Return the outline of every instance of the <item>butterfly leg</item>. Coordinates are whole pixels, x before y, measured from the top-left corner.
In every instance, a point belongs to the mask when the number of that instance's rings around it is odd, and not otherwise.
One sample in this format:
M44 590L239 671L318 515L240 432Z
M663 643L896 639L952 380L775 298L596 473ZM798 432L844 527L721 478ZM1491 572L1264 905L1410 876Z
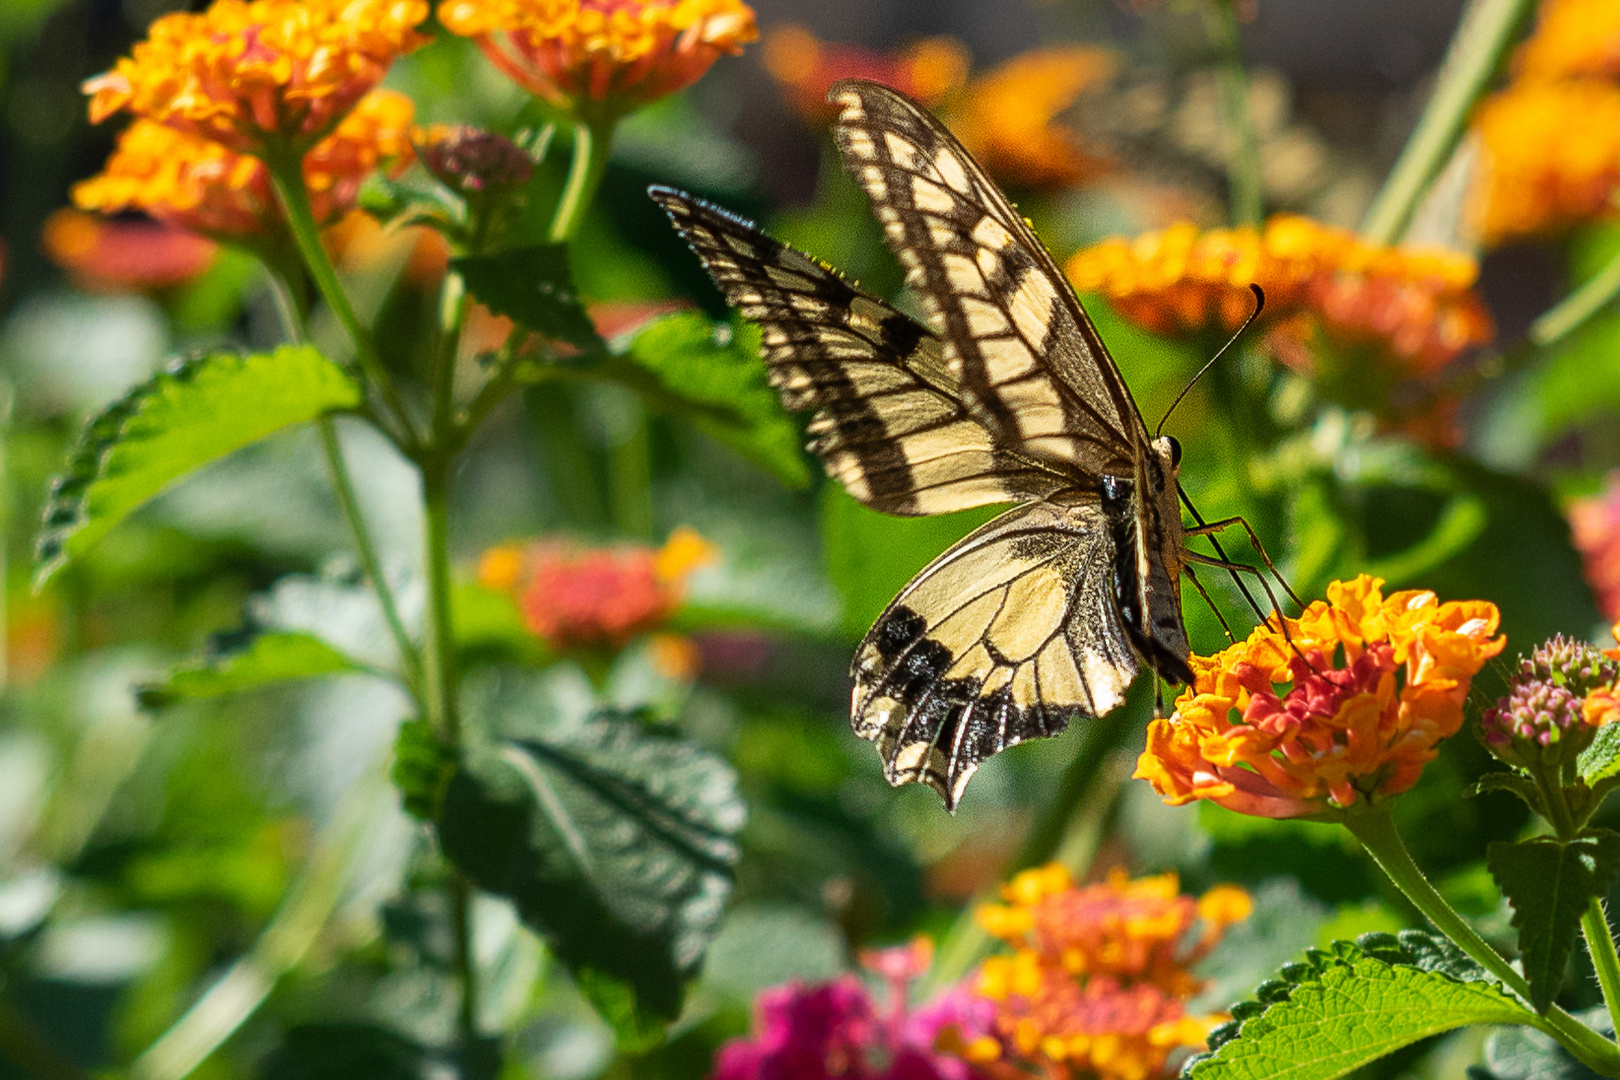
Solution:
M1223 614L1194 572L1190 565L1183 565L1182 570L1193 583L1194 587L1206 604L1216 616L1223 628L1223 631L1231 643L1236 643L1236 639L1228 623Z
M1299 608L1303 609L1306 605L1298 596L1287 581L1276 568L1265 548L1250 524L1241 515L1206 523L1185 530L1187 535L1210 535L1235 525L1242 527L1247 534L1252 546L1270 572L1276 579Z
M1277 625L1284 638L1297 655L1315 671L1317 666L1308 659L1293 642L1286 621L1281 614L1277 599L1264 574L1259 568L1246 564L1205 555L1185 548L1183 554L1188 561L1224 569L1232 573L1235 581L1239 573L1252 574L1266 594L1277 619ZM1262 620L1267 626L1271 626L1271 616L1262 614ZM1259 613L1258 606L1250 599L1251 606ZM1244 597L1250 596L1245 588Z

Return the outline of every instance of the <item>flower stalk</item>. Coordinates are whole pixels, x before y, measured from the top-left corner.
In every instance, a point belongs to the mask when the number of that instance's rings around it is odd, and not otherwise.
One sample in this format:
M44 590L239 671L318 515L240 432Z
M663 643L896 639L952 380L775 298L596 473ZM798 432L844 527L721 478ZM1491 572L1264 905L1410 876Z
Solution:
M1558 343L1583 325L1620 295L1620 252L1616 254L1595 274L1584 282L1570 294L1535 320L1528 331L1528 339L1536 346L1547 347Z
M1418 868L1395 827L1389 801L1345 816L1344 824L1394 884L1419 912L1466 954L1521 999L1529 1000L1531 990L1527 981L1449 905ZM1620 1076L1620 1048L1555 1005L1543 1016L1528 1012L1524 1022L1550 1035L1582 1063L1606 1076Z
M1243 61L1239 28L1234 1L1223 0L1203 6L1206 32L1218 55L1220 91L1228 129L1227 166L1230 214L1234 225L1258 226L1262 220L1264 209L1258 137L1249 111L1248 98L1248 81Z
M1461 141L1470 111L1498 69L1524 21L1535 8L1535 0L1473 0L1465 12L1440 67L1435 88L1411 136L1360 226L1361 235L1372 243L1393 244L1404 234L1423 196Z
M574 237L593 198L604 174L618 117L615 113L604 110L576 122L569 173L550 230L550 240L554 243L566 243Z

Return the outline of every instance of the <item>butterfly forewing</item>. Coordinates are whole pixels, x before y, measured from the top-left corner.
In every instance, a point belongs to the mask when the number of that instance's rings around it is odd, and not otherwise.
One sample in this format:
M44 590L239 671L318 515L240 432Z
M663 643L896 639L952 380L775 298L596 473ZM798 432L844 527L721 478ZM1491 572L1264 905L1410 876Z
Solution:
M1147 435L1130 396L1096 333L1052 259L1028 225L958 142L925 111L891 89L848 79L834 86L828 97L842 108L834 132L848 168L867 192L912 286L921 294L944 341L946 361L961 383L963 396L998 441L1068 465L1091 478L1105 474L1130 476Z
M751 223L685 194L657 186L650 191L694 249L729 302L760 327L770 378L789 409L818 409L808 428L830 475L867 506L895 514L935 514L1046 495L1064 485L1062 474L1049 464L1003 451L964 407L938 337L907 316L849 284L833 270L758 231Z

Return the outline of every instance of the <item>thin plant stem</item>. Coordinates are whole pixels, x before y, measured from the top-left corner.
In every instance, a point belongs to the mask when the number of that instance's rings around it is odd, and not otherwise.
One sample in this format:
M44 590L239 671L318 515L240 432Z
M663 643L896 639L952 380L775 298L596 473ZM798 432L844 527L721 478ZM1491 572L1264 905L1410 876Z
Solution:
M337 276L336 270L319 238L319 228L314 218L302 177L300 159L291 155L280 155L266 159L273 186L298 249L319 293L341 322L355 349L356 361L367 379L382 397L403 434L407 449L416 442L417 436L408 412L395 384L382 364L369 331L362 325Z
M550 238L553 243L565 243L575 235L605 171L617 116L581 119L574 127L574 140L569 174L550 229Z
M1203 6L1206 32L1218 55L1220 63L1219 82L1226 122L1232 142L1226 155L1230 213L1234 225L1259 225L1265 212L1258 138L1249 108L1247 75L1244 66L1238 21L1233 0L1219 0Z
M1592 896L1581 921L1590 956L1597 975L1611 1022L1616 1031L1620 1033L1620 957L1600 899Z
M1365 240L1379 244L1395 244L1404 233L1430 184L1443 168L1463 136L1469 112L1498 69L1524 20L1536 6L1536 0L1473 0L1465 10L1440 67L1433 93L1396 163L1364 219L1360 231Z
M624 535L646 540L652 537L654 523L651 490L651 449L648 420L644 410L636 403L635 416L630 420L629 429L608 450L608 467L614 526Z
M1612 302L1620 292L1620 250L1606 264L1556 305L1536 319L1529 329L1528 338L1535 345L1545 347L1559 342Z
M1450 906L1417 867L1395 827L1387 805L1349 816L1344 823L1395 885L1420 913L1466 954L1520 998L1530 1001L1530 984ZM1543 1016L1527 1010L1525 1023L1551 1035L1582 1063L1607 1076L1620 1076L1620 1048L1555 1005Z
M394 597L382 572L380 561L355 492L332 417L324 415L317 418L316 424L336 501L353 538L361 568L371 585L395 643L409 690L419 699L422 692L420 658L401 617ZM301 344L306 338L303 308L285 277L274 269L267 276L285 334L294 344Z

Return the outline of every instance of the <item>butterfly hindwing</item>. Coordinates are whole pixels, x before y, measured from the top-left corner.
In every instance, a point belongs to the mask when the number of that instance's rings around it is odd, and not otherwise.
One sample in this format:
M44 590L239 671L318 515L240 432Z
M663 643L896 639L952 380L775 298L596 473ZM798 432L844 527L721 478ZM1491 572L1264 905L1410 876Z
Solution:
M649 192L662 205L731 304L762 328L762 343L771 381L790 410L817 408L808 430L829 474L860 501L875 509L896 514L934 514L1042 496L1063 485L1062 475L1048 464L1000 449L962 403L956 381L946 365L940 339L912 319L848 283L832 269L758 231L751 223L681 192L655 186Z
M945 344L945 357L970 407L1002 445L1020 447L1088 475L1130 475L1147 435L1131 397L1095 331L1051 257L1016 210L949 132L924 110L893 90L861 80L846 80L833 86L828 98L842 108L834 132L847 167L866 190L911 286L920 293Z
M1097 502L1040 501L1012 509L949 549L902 590L864 639L855 659L852 722L857 734L877 742L890 784L920 781L936 789L953 810L970 776L986 757L1028 738L1058 734L1073 718L1104 716L1121 702L1140 665L1125 637L1110 586L1116 553L1113 526Z

